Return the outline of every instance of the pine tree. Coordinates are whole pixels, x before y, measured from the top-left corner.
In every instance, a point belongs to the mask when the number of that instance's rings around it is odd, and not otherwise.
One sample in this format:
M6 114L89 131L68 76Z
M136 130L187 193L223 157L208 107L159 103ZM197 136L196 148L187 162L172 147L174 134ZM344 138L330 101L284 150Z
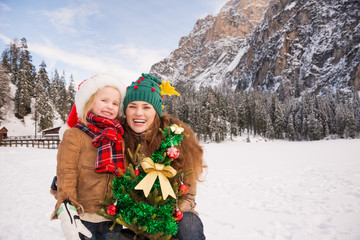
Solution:
M52 102L55 107L55 109L58 109L58 105L57 107L58 101L58 92L60 83L60 77L57 70L56 68L52 77L49 82L49 86L46 86L46 89L48 89L49 95Z
M314 111L311 111L308 115L307 119L308 131L308 136L310 139L311 140L317 140L321 139L321 131L322 129L320 124L318 120L316 119Z
M208 138L210 141L214 140L213 134L217 131L216 127L216 123L217 111L213 112L214 108L215 110L215 98L213 93L211 89L206 89L206 94L204 99L203 97L203 107L204 105L203 114L204 119L203 123L205 124L204 139L206 142Z
M190 124L190 111L188 103L189 98L185 95L187 95L186 93L181 95L180 96L180 101L178 113L179 118L183 120L185 123ZM170 98L169 101L171 101Z
M195 129L196 122L195 109L196 107L195 102L195 98L192 90L189 90L189 92L187 98L188 98L187 103L189 107L189 115L188 124L193 128L191 129Z
M317 98L316 99L316 106L317 112L316 117L318 120L320 124L322 129L321 132L321 138L323 138L329 135L330 133L328 123L329 122L327 112L327 108L326 103L323 97L319 97Z
M353 95L353 104L354 114L355 122L357 127L356 128L357 133L359 133L360 131L360 98L358 92L354 90Z
M296 135L296 139L298 140L302 140L303 138L302 131L303 133L303 127L302 129L303 124L303 120L302 113L303 109L302 105L298 103L295 108L294 111L294 126Z
M267 114L265 105L263 99L259 93L257 92L256 92L254 100L255 100L255 108L254 119L255 117L254 124L254 135L259 134L265 136L266 132L266 117L265 115Z
M274 139L275 137L275 133L271 118L270 119L270 115L266 115L266 133L265 137L269 138L270 139Z
M53 127L53 122L54 116L53 109L50 103L49 93L45 86L49 86L49 78L46 69L46 65L44 61L43 61L37 74L35 84L36 82L35 89L35 103L34 116L35 124L39 127L39 131Z
M67 101L66 99L67 104L67 108L66 112L69 113L70 113L70 112L75 100L75 88L73 76L71 74L70 78L70 82L68 86L67 93L68 93L67 96Z
M216 132L219 134L218 141L221 142L225 140L227 136L228 129L227 125L228 123L227 119L228 113L228 103L227 96L229 95L223 95L221 91L218 90L220 89L216 89L215 94L217 99L214 111L217 111L218 115L217 119L218 121L218 126Z
M196 94L195 97L195 114L194 131L196 132L197 138L197 139L202 140L203 140L204 130L204 126L203 109L202 101L203 95L201 94Z
M34 82L34 81L36 74L35 66L32 63L32 57L28 49L27 40L23 37L20 41L21 44L19 62L19 69L21 76L21 80L25 81L29 92L29 96L33 96Z
M65 72L64 71L62 75L60 78L58 87L57 92L58 93L56 101L56 109L60 115L61 119L65 122L67 117L68 112L69 114L68 107L69 103L67 102L68 96L67 96L68 94L66 88L65 76Z
M245 130L246 113L245 108L245 98L244 98L242 93L240 92L236 92L235 95L235 100L237 103L237 109L236 107L238 118L238 125L239 135L241 136L243 131Z
M336 102L332 94L329 88L326 95L327 100L326 98L327 105L326 103L326 108L328 120L329 133L332 134L336 134L337 130L336 123Z
M342 138L343 138L345 133L346 123L346 115L345 111L344 106L342 103L338 103L336 109L336 121L337 133L341 139Z
M229 93L228 98L229 107L228 118L229 123L230 127L229 131L230 137L231 140L238 135L239 130L238 129L238 116L236 112L236 99L234 94Z
M19 80L17 83L17 89L15 95L14 101L15 105L15 116L20 119L23 119L27 114L31 112L31 97L29 93L29 87L26 81L27 80Z
M31 98L33 94L33 90L34 86L33 84L35 76L35 68L32 63L32 58L28 49L26 38L22 38L20 41L15 39L10 43L9 48L3 52L3 57L2 61L7 73L9 73L11 78L11 82L17 87L16 90L14 102L15 102L15 116L21 119L25 116L31 112Z
M352 104L349 102L348 101L346 112L346 126L345 133L346 131L346 136L350 138L354 138L356 137L357 129L356 122L354 114L354 110Z
M291 113L289 116L287 127L287 138L292 141L296 140L295 139L295 132L293 116Z
M10 93L10 77L6 73L5 69L1 63L0 64L0 107L0 120L4 119L4 116L6 112L8 106L11 100Z
M272 119L275 133L275 137L282 140L284 132L285 128L285 121L284 110L283 106L279 100L278 101L277 97L273 97L273 102L272 106L273 115Z
M6 70L6 73L10 73L10 77L11 82L15 85L17 85L19 72L19 65L20 49L20 45L19 40L15 39L9 44L9 48L5 50L4 51L2 55L2 63Z
M251 131L253 124L252 125L253 115L253 110L252 112L253 106L252 96L250 93L246 92L244 95L245 97L244 101L245 113L245 127L247 130L247 134L249 135Z
M3 70L6 74L9 73L10 73L10 68L11 70L10 63L11 62L10 55L10 51L9 49L5 49L2 54L2 60L1 65L3 69Z
M311 133L309 133L309 129L311 126L309 125L311 121L310 120L310 115L313 114L314 110L314 99L310 94L306 94L303 98L302 100L303 104L303 109L302 113L303 123L302 134L305 139L308 139Z

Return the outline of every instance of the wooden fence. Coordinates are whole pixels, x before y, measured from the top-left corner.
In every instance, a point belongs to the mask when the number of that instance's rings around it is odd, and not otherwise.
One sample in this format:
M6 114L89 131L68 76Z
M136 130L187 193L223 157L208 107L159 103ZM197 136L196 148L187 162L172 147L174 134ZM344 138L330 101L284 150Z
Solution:
M16 147L20 146L33 147L43 148L52 149L57 149L60 142L60 140L58 137L50 138L32 138L34 139L28 138L17 137L15 138L10 138L4 139L0 142L0 146L11 147Z

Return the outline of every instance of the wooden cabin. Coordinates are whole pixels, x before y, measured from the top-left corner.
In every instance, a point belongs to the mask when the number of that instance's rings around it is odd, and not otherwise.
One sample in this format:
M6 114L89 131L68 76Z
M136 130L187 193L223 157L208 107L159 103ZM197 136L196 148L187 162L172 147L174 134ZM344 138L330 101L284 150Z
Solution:
M1 128L0 126L0 141L2 141L2 140L7 138L8 136L7 137L8 130L4 127Z
M57 139L59 138L59 133L60 127L54 127L56 128L47 129L42 131L42 138Z

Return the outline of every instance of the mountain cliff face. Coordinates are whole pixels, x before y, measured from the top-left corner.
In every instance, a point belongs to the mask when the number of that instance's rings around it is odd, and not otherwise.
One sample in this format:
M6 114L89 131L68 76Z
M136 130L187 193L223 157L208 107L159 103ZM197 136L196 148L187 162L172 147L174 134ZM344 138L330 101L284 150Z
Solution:
M198 89L211 86L228 87L235 89L257 89L261 91L269 91L296 97L301 95L305 91L317 94L328 89L349 92L360 89L360 3L356 0L326 0L322 1L312 0L258 0L252 1L230 0L220 11L216 17L208 16L204 19L198 20L193 29L188 36L182 37L179 43L179 48L172 52L167 58L152 66L151 72L164 80L168 80L177 84L192 84Z
M222 74L233 60L239 50L239 46L245 41L247 35L253 31L259 24L267 4L268 0L241 1L237 0L231 0L224 6L216 17L210 15L203 19L198 20L193 29L188 35L181 38L179 44L179 48L174 51L165 59L152 67L151 72L165 80L175 81L179 83L191 81L195 81L197 86L219 85L223 80Z

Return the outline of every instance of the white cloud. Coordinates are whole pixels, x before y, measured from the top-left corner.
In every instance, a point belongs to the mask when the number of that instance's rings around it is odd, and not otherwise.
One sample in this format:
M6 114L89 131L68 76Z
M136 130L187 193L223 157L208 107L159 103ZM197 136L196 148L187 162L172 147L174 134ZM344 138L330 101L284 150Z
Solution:
M161 60L164 56L165 52L142 48L138 48L133 45L128 46L120 45L110 47L111 54L104 52L93 56L77 53L65 51L56 46L52 45L48 40L45 44L41 44L28 42L29 51L42 57L48 65L48 69L53 70L60 65L66 65L66 72L76 75L80 75L80 72L86 73L77 79L84 79L91 76L91 74L99 73L103 72L117 76L123 80L126 85L130 84L135 79L143 72L148 72L153 64Z
M40 60L45 60L49 72L59 69L59 65L64 66L64 70L68 73L72 74L80 80L87 78L92 74L104 72L105 73L112 74L119 77L125 81L125 84L129 84L143 72L148 72L153 64L163 59L169 53L166 51L160 51L138 47L132 44L128 45L121 44L114 46L109 46L100 53L100 52L88 54L66 51L56 46L48 39L43 39L45 42L39 43L28 41L28 48L32 55L40 56ZM0 33L0 40L7 44L11 43L13 40Z
M121 58L126 60L131 61L136 64L137 64L137 68L142 69L146 69L150 70L151 65L158 62L164 58L169 54L168 50L158 50L148 49L140 47L138 47L133 44L123 45L125 44L119 44L117 45L112 47L111 49L113 49L115 54L118 54Z
M0 33L0 39L6 44L10 44L11 42L13 40Z
M75 33L79 32L78 27L84 26L87 21L88 17L98 16L102 16L98 9L97 3L92 2L88 2L90 3L83 4L76 6L70 6L66 8L59 8L52 11L47 11L45 10L41 11L41 14L49 18L50 22L55 26L57 30L63 33L69 32L70 33Z
M86 70L90 72L99 72L116 73L121 75L126 76L132 73L132 72L124 68L114 59L94 57L64 51L55 46L33 43L29 43L29 48L30 52L35 53L51 61L58 61L64 63L73 67L74 68L79 68L83 70Z

